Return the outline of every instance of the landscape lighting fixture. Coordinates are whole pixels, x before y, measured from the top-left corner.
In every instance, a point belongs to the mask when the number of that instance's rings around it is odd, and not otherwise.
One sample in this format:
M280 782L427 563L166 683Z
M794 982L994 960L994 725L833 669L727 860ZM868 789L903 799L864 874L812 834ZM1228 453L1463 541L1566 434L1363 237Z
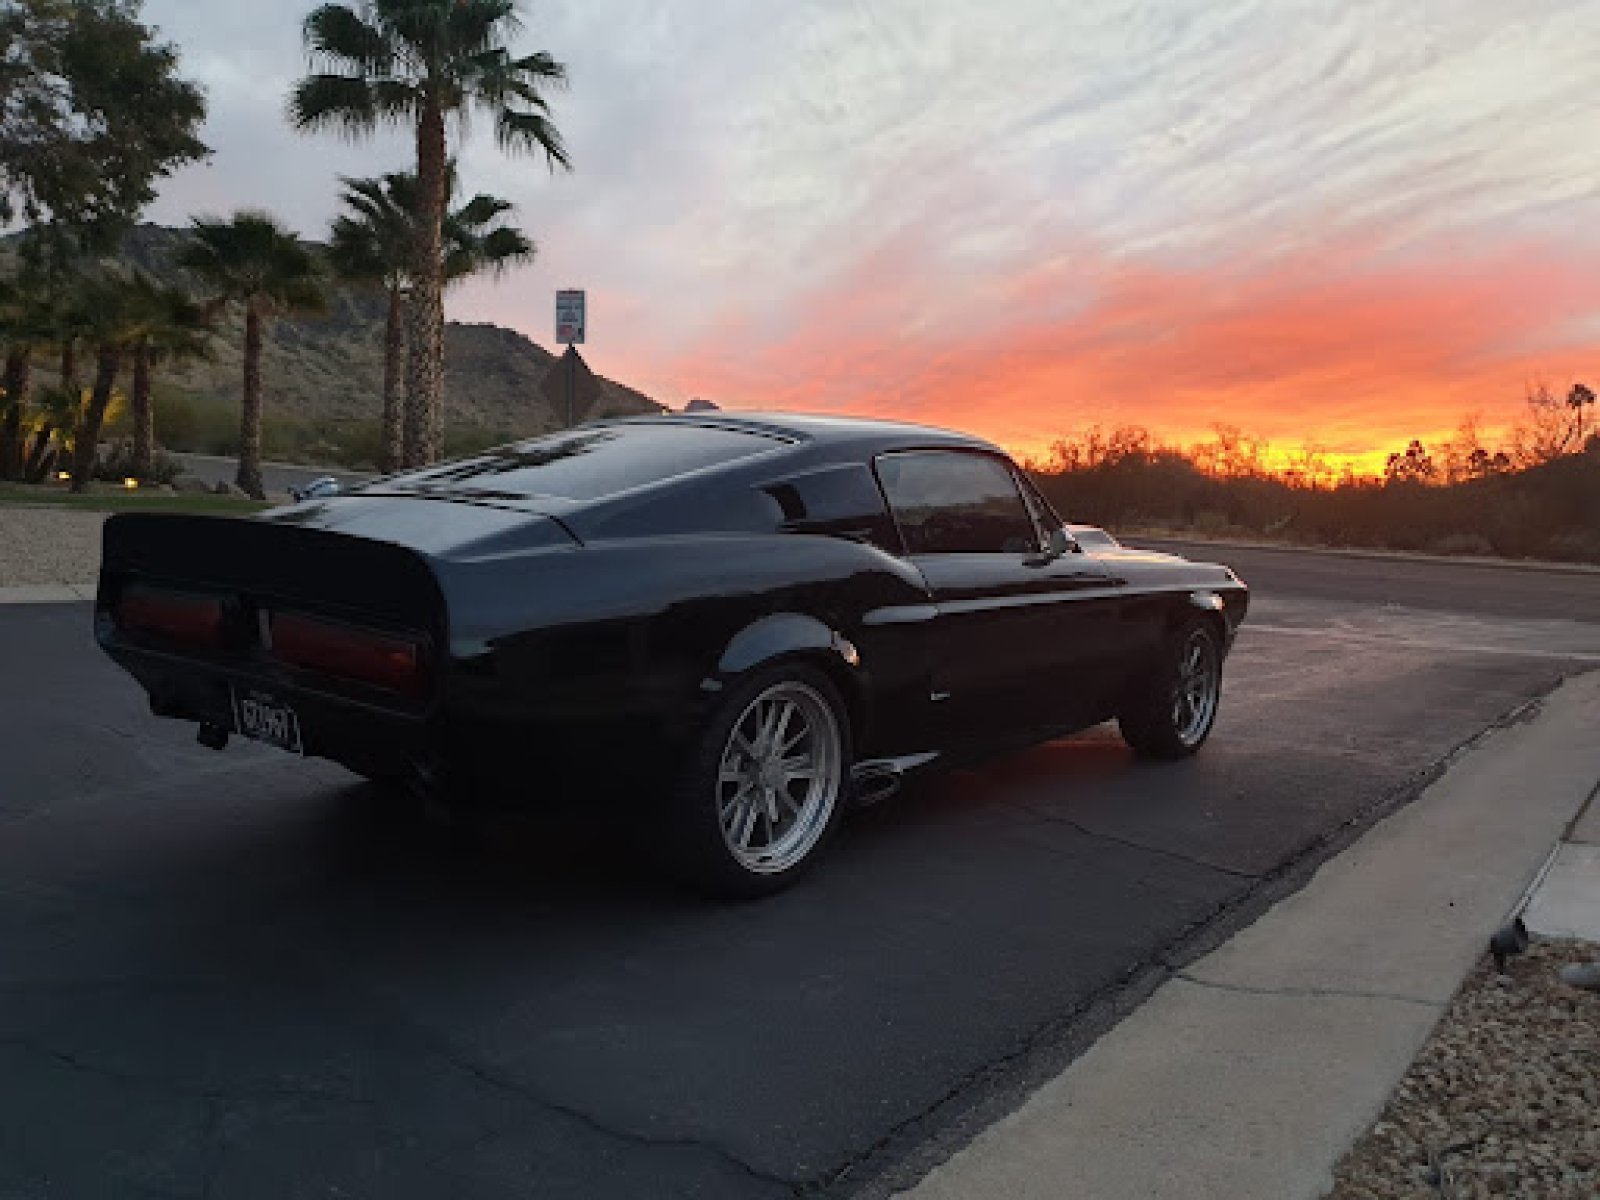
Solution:
M139 479L132 477L126 477L123 481L124 488L130 490L135 490L140 486Z

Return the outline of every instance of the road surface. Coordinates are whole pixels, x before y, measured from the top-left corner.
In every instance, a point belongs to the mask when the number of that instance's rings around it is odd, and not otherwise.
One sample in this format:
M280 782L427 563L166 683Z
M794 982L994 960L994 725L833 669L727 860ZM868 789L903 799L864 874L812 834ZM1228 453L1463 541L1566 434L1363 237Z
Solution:
M1224 554L1255 587L1255 609L1232 657L1216 736L1197 760L1163 767L1136 764L1106 729L933 781L855 817L820 870L795 891L756 905L708 908L647 879L600 822L505 821L480 848L463 848L382 812L379 799L343 771L250 746L205 752L187 728L149 718L137 690L92 647L85 607L0 608L0 1196L723 1197L878 1194L908 1180L1069 1060L1106 1020L1206 936L1259 910L1376 812L1409 796L1446 755L1571 672L1600 667L1600 577L1244 551Z

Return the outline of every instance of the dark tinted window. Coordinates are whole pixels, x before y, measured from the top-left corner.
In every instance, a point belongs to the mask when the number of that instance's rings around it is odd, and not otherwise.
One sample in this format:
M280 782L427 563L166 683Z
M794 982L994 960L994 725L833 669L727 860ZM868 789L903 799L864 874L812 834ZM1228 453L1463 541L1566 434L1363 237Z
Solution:
M507 446L467 459L385 481L378 486L563 498L578 501L594 500L782 447L786 442L765 435L663 419L658 423L623 424L566 432Z
M950 452L916 452L886 455L877 460L878 475L911 554L970 553L1025 553L1038 549L1033 526L1008 466L985 454Z

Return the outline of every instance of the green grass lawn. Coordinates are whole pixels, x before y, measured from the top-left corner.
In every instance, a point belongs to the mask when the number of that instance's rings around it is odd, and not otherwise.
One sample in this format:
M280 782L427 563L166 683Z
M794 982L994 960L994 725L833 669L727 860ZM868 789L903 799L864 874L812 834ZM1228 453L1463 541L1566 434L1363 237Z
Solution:
M246 515L265 509L269 505L240 497L148 491L97 490L83 495L73 495L61 484L32 485L0 482L0 507L19 504L44 505L87 511L110 512L151 512L222 515Z

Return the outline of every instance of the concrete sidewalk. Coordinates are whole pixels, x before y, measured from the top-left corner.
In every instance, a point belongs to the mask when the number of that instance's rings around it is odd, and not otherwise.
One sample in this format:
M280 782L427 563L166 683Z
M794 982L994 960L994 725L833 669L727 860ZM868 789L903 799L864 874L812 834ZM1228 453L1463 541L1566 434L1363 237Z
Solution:
M40 584L0 587L0 606L43 604L68 604L92 601L96 598L97 584L91 582L80 584Z
M1309 885L1214 952L1181 972L1063 1073L906 1194L920 1200L964 1200L986 1196L1088 1200L1280 1200L1320 1197L1331 1187L1334 1164L1380 1112L1494 930L1539 886L1528 914L1532 925L1558 884L1576 880L1580 899L1558 910L1568 916L1594 899L1590 844L1551 856L1552 845L1600 823L1594 811L1573 827L1600 784L1600 672L1564 683L1530 719L1494 733L1453 764L1416 802L1377 825L1348 851L1324 865Z

